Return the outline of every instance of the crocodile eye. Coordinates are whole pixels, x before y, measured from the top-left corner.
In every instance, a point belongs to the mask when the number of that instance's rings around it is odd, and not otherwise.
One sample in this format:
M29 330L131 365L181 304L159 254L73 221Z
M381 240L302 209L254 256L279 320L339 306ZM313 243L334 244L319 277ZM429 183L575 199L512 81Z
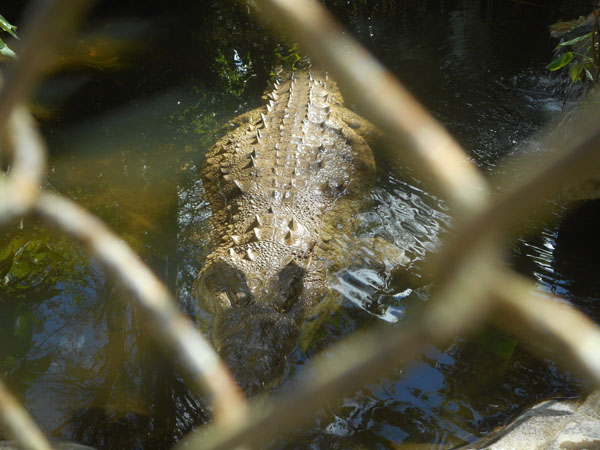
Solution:
M290 285L288 291L288 295L286 301L286 303L292 303L297 299L301 292L303 287L303 284L301 279L299 276L295 278L294 279ZM291 306L290 304L288 307Z
M222 261L212 262L212 263L204 268L196 281L196 286L198 297L209 312L214 313L234 307L244 306L249 302L251 297L246 286L243 276L238 271Z

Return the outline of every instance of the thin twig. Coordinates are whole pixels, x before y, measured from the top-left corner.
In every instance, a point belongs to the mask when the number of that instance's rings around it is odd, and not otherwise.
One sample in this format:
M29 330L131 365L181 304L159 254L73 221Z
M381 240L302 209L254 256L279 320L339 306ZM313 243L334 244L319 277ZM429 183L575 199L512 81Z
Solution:
M51 450L51 447L41 430L37 426L35 422L14 396L10 393L0 378L0 421L10 437L18 441L19 447L25 450Z
M184 368L193 389L198 393L207 392L213 399L215 420L226 423L244 411L245 401L226 368L219 359L210 345L177 308L173 299L166 288L131 249L98 219L84 210L75 203L58 195L42 192L34 210L47 222L56 226L62 231L83 244L117 277L132 294L138 305L147 311L152 324L149 329L162 342L174 351L173 355Z
M596 39L598 31L599 10L595 9L593 12L594 19L594 23L591 36L591 49L595 66L596 72L596 82L598 83L600 80L600 60L598 56L600 49L597 52L596 47Z

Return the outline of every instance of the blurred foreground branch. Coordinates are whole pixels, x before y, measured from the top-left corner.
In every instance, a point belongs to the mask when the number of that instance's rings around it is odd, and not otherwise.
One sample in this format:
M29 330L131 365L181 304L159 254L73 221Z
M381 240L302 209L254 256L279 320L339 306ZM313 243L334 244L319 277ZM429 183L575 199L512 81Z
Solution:
M0 95L0 124L13 155L9 176L0 175L0 224L34 210L44 220L86 246L130 291L135 302L148 312L152 322L150 330L173 351L173 358L182 365L195 392L208 392L214 403L215 425L185 438L177 448L195 447L222 449L261 444L303 423L318 409L362 383L385 373L431 344L448 345L457 335L473 332L496 313L506 326L528 342L543 338L564 351L566 361L600 386L600 333L597 326L580 313L553 300L537 297L531 293L531 285L503 268L501 243L507 227L524 219L540 195L552 192L558 179L566 180L584 172L597 152L600 136L597 124L580 130L572 145L550 155L516 180L511 180L503 194L490 203L488 185L456 142L369 53L347 37L331 16L314 0L256 0L263 13L301 42L312 57L331 72L346 92L351 92L369 118L383 129L396 148L407 150L396 154L406 164L415 166L448 200L457 219L457 233L437 260L437 289L420 315L404 326L360 332L313 359L292 393L271 403L255 404L249 408L216 353L178 309L170 293L134 252L99 220L68 199L52 193L38 193L44 170L44 147L27 113L16 106L24 101L47 66L55 42L68 31L91 2L83 0L39 1L36 15L19 53L19 62L14 66ZM0 416L8 430L25 448L48 449L42 434L0 382Z
M598 107L587 109L574 125L562 126L562 134L570 139L562 139L561 146L531 162L526 153L509 162L509 166L518 170L508 170L507 173L518 173L517 177L505 177L497 181L502 189L500 194L484 209L469 220L462 223L434 263L434 276L437 278L448 275L456 259L463 258L470 252L476 251L480 242L491 235L507 231L514 227L532 219L532 215L540 210L543 204L542 200L560 192L563 187L597 173L600 160L600 129L598 125Z
M534 292L535 288L532 283L514 274L506 273L499 276L496 282L496 288L493 295L496 302L496 310L499 314L498 319L502 327L527 342L536 342L535 350L542 354L545 348L551 348L554 356L558 356L565 369L573 371L591 381L595 386L600 386L600 327L583 314L558 297Z

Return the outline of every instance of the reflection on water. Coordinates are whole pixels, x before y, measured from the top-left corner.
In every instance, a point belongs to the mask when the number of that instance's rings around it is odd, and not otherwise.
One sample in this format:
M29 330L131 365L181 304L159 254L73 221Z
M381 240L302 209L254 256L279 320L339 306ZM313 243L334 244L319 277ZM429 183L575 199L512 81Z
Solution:
M561 211L552 224L541 231L537 236L520 240L515 253L515 265L532 274L541 290L558 295L587 314L596 321L600 321L600 312L597 307L600 288L599 276L600 264L597 257L600 247L600 240L597 234L597 227L600 211L598 199L578 204L567 211Z
M192 280L212 248L210 212L196 171L204 152L228 127L220 128L229 118L258 104L276 53L243 13L217 1L174 9L165 20L148 16L120 21L117 30L136 30L126 36L145 41L144 51L110 70L66 68L41 90L38 106L54 113L41 116L51 151L49 188L65 193L100 216L131 245L177 295L182 309L208 336L211 316L199 308L191 294ZM0 329L4 344L0 349L0 372L45 429L55 437L79 440L99 448L167 448L193 426L208 420L204 404L189 393L161 347L147 339L143 314L122 301L127 294L78 248L28 219L0 237ZM543 72L553 45L546 36L546 26L555 13L516 2L466 1L327 2L361 40L379 56L459 139L479 167L493 172L500 157L512 153L562 108L561 84ZM543 396L575 394L579 383L549 360L540 362L510 337L490 328L471 340L458 339L447 349L429 348L426 354L321 410L311 425L290 438L270 444L276 448L386 448L402 444L424 444L426 448L446 448L472 440ZM325 313L317 332L289 358L283 391L300 375L308 358L357 328L376 323L397 326L407 323L429 297L429 286L418 276L422 260L438 246L452 225L445 205L411 177L411 172L378 154L378 180L354 236L337 235L333 241L349 251L347 263L329 275L337 307ZM515 247L515 267L536 279L541 290L558 293L599 320L597 261L585 256L596 240L596 206L588 206L567 220L544 229L538 236L521 240ZM376 239L405 250L409 263L398 270L368 255L368 243ZM572 15L581 5L571 2Z

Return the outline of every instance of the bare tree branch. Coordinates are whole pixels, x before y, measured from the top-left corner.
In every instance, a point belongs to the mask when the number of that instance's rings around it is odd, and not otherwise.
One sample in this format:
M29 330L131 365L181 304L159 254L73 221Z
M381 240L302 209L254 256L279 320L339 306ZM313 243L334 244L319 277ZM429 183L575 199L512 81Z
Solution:
M11 166L9 175L0 174L0 225L27 213L36 202L44 175L45 163L45 146L28 112L17 104L26 98L47 65L56 41L66 33L68 26L73 26L76 19L91 2L78 0L61 0L54 2L38 2L24 39L18 47L19 59L9 72L8 76L0 91L0 135L12 154ZM28 414L0 381L0 418L8 433L25 449L50 450L50 446L42 433Z
M498 286L497 274L500 263L498 247L499 228L480 221L477 225L481 239L471 246L458 245L454 258L442 259L444 265L451 268L452 278L443 278L440 290L422 316L402 329L347 339L328 352L328 357L317 357L297 387L296 393L264 408L256 407L226 428L217 426L207 438L207 434L189 436L178 447L222 449L243 445L257 445L298 425L307 419L315 409L328 403L352 387L394 366L402 358L409 357L430 343L448 342L456 335L471 329L489 315L489 307L496 298L491 290ZM311 55L328 67L340 83L354 93L371 118L399 143L409 142L413 155L412 161L417 161L425 175L433 175L438 184L437 189L445 191L462 220L484 208L486 203L486 184L458 146L400 86L396 84L378 63L360 47L343 36L342 30L320 5L313 1L296 2L289 0L262 0L261 14L268 14L276 23L305 45ZM546 165L546 182L557 166L554 160ZM539 193L539 185L528 185L529 200ZM556 341L565 344L557 331ZM503 279L514 288L515 283ZM525 311L519 313L527 318Z
M346 91L351 93L367 114L389 136L395 147L407 151L396 156L420 170L450 202L457 220L457 234L437 260L438 288L422 313L406 326L357 333L313 360L293 392L272 403L248 406L216 353L177 308L168 290L130 249L99 220L69 200L52 193L38 194L44 167L44 147L28 114L16 106L27 96L48 64L57 41L71 29L91 1L83 0L38 1L16 62L0 95L0 125L6 124L5 136L13 153L10 174L0 178L0 225L33 209L40 217L86 246L129 290L139 305L148 312L153 324L148 328L173 351L173 357L183 366L195 392L208 392L214 403L215 425L185 438L176 448L198 447L216 449L258 445L288 431L308 420L317 408L327 404L367 380L383 374L432 343L444 346L458 334L472 331L496 313L506 327L528 341L543 338L564 352L566 361L595 383L600 385L600 332L597 326L576 311L555 301L534 296L529 283L501 268L500 238L508 227L524 219L541 196L556 190L557 180L565 181L585 172L598 153L600 133L595 122L577 130L564 148L520 172L526 174L510 182L504 193L489 205L488 185L453 138L427 112L371 55L349 38L319 3L313 0L256 0L262 12L300 41L315 59L328 68ZM0 381L0 419L25 448L50 449L40 431Z
M179 358L197 393L207 391L214 400L214 413L217 420L227 420L244 410L245 401L232 379L210 346L177 309L172 298L164 286L126 245L116 237L99 221L71 202L53 194L42 194L35 208L40 215L89 247L124 283L132 292L143 308L149 312L154 322L154 329ZM8 122L7 139L14 153L10 175L6 180L0 180L0 224L28 212L35 203L43 177L44 163L44 147L31 119L24 109L16 107L17 103L28 96L45 69L50 65L57 44L74 29L80 18L94 2L90 0L40 0L32 5L28 22L25 26L25 38L17 49L19 60L12 66L0 95L0 124Z

